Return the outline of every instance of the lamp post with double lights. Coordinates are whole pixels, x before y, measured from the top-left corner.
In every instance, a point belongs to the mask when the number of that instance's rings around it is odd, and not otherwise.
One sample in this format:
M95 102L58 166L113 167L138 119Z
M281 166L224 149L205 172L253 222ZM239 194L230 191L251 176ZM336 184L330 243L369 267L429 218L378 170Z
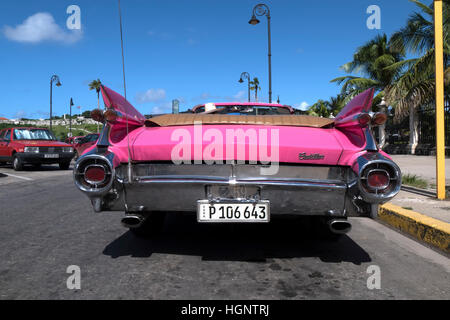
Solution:
M245 81L242 79L247 79L248 83L248 102L250 102L250 74L246 72L242 72L240 76L239 83L243 83Z
M271 64L271 37L270 20L271 18L270 11L269 7L265 4L259 4L254 7L253 12L252 18L250 19L249 24L254 25L258 24L260 21L255 17L257 16L261 16L266 15L268 23L268 55L269 77L269 103L272 103L272 85Z
M52 131L52 92L53 82L57 81L56 82L56 86L59 87L61 86L61 83L59 77L60 76L54 75L51 77L50 84L50 131Z

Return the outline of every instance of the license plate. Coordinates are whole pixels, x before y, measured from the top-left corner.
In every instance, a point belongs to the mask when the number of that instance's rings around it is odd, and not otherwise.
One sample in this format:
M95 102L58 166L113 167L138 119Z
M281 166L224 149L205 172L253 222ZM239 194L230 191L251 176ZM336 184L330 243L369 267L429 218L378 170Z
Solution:
M269 201L265 200L254 203L217 203L206 200L200 200L198 203L197 216L199 222L212 222L216 223L233 222L270 222L270 206Z
M46 154L45 153L44 158L59 158L59 154Z

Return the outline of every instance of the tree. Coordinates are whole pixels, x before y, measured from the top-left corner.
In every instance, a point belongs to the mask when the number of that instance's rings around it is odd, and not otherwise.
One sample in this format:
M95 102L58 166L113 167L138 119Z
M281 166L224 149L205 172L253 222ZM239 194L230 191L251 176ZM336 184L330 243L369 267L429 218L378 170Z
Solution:
M332 116L335 117L344 107L347 104L348 100L346 97L340 94L339 94L335 97L331 97L329 101L328 100L328 105L332 113Z
M99 94L101 90L101 86L102 84L100 80L101 79L96 79L98 80L93 80L93 81L89 83L89 90L96 90L98 98L98 109L100 109Z
M251 80L250 83L250 90L254 90L255 92L255 100L257 103L258 99L257 97L258 91L259 90L261 90L259 81L257 77L254 77L252 82Z
M331 111L328 106L328 101L325 101L321 99L320 99L310 107L307 111L308 115L309 115L328 118L331 114Z
M336 78L330 81L342 84L341 94L346 96L349 99L370 88L375 88L378 93L374 100L373 105L377 105L381 100L384 94L384 89L395 81L401 74L402 66L397 64L404 59L404 55L401 50L397 50L388 44L387 35L376 35L376 37L357 49L351 62L345 64L340 68L347 73L355 73L360 75L350 75Z
M96 79L98 80L94 80L90 83L89 84L89 90L93 90L95 89L97 93L98 101L98 109L100 109L99 94L101 90L101 83L100 79ZM99 125L97 122L97 132L99 132Z
M346 104L347 100L343 95L340 94L335 97L331 97L328 102L320 99L307 110L308 115L317 116L326 118L335 117L343 108Z
M84 111L81 115L82 117L87 118L91 118L91 112L89 111Z
M428 6L417 0L409 0L418 6L421 12L415 12L409 16L406 26L393 34L390 40L390 45L398 51L404 53L408 52L415 55L419 55L419 57L406 60L390 67L402 67L407 70L397 80L386 88L386 99L388 103L395 107L395 120L399 122L413 110L421 106L434 101L435 97L435 69L434 30L433 18L434 16L434 8L432 3ZM444 61L446 93L449 94L450 74L449 62L450 46L449 40L450 18L450 1L444 0L443 5Z

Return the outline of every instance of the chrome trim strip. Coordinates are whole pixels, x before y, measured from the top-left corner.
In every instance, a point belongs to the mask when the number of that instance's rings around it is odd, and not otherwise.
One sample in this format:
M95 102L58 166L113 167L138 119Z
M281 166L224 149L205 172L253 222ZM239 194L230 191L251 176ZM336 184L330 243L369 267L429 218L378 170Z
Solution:
M369 151L374 151L374 152L378 151L378 147L374 137L373 136L370 126L367 126L364 130L364 132L366 143L364 150Z
M151 176L147 177L139 177L136 182L143 184L207 184L230 185L236 185L281 186L298 187L321 188L347 189L347 184L342 181L305 180L297 179L271 179L273 180L265 179L241 179L237 180L232 178L231 179L218 177L190 176Z

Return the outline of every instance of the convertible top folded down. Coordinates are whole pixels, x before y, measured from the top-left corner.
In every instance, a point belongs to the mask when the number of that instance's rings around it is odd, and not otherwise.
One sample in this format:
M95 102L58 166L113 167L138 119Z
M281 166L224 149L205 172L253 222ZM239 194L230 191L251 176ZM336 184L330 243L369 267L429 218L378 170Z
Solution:
M316 127L320 128L329 126L334 123L334 119L323 118L304 115L262 115L258 116L252 115L233 115L211 114L167 114L165 115L157 116L147 120L146 122L146 126L151 127L160 127L177 126L194 125L195 122L199 122L203 124L211 124L215 125L226 124L231 124L283 126L293 126Z

